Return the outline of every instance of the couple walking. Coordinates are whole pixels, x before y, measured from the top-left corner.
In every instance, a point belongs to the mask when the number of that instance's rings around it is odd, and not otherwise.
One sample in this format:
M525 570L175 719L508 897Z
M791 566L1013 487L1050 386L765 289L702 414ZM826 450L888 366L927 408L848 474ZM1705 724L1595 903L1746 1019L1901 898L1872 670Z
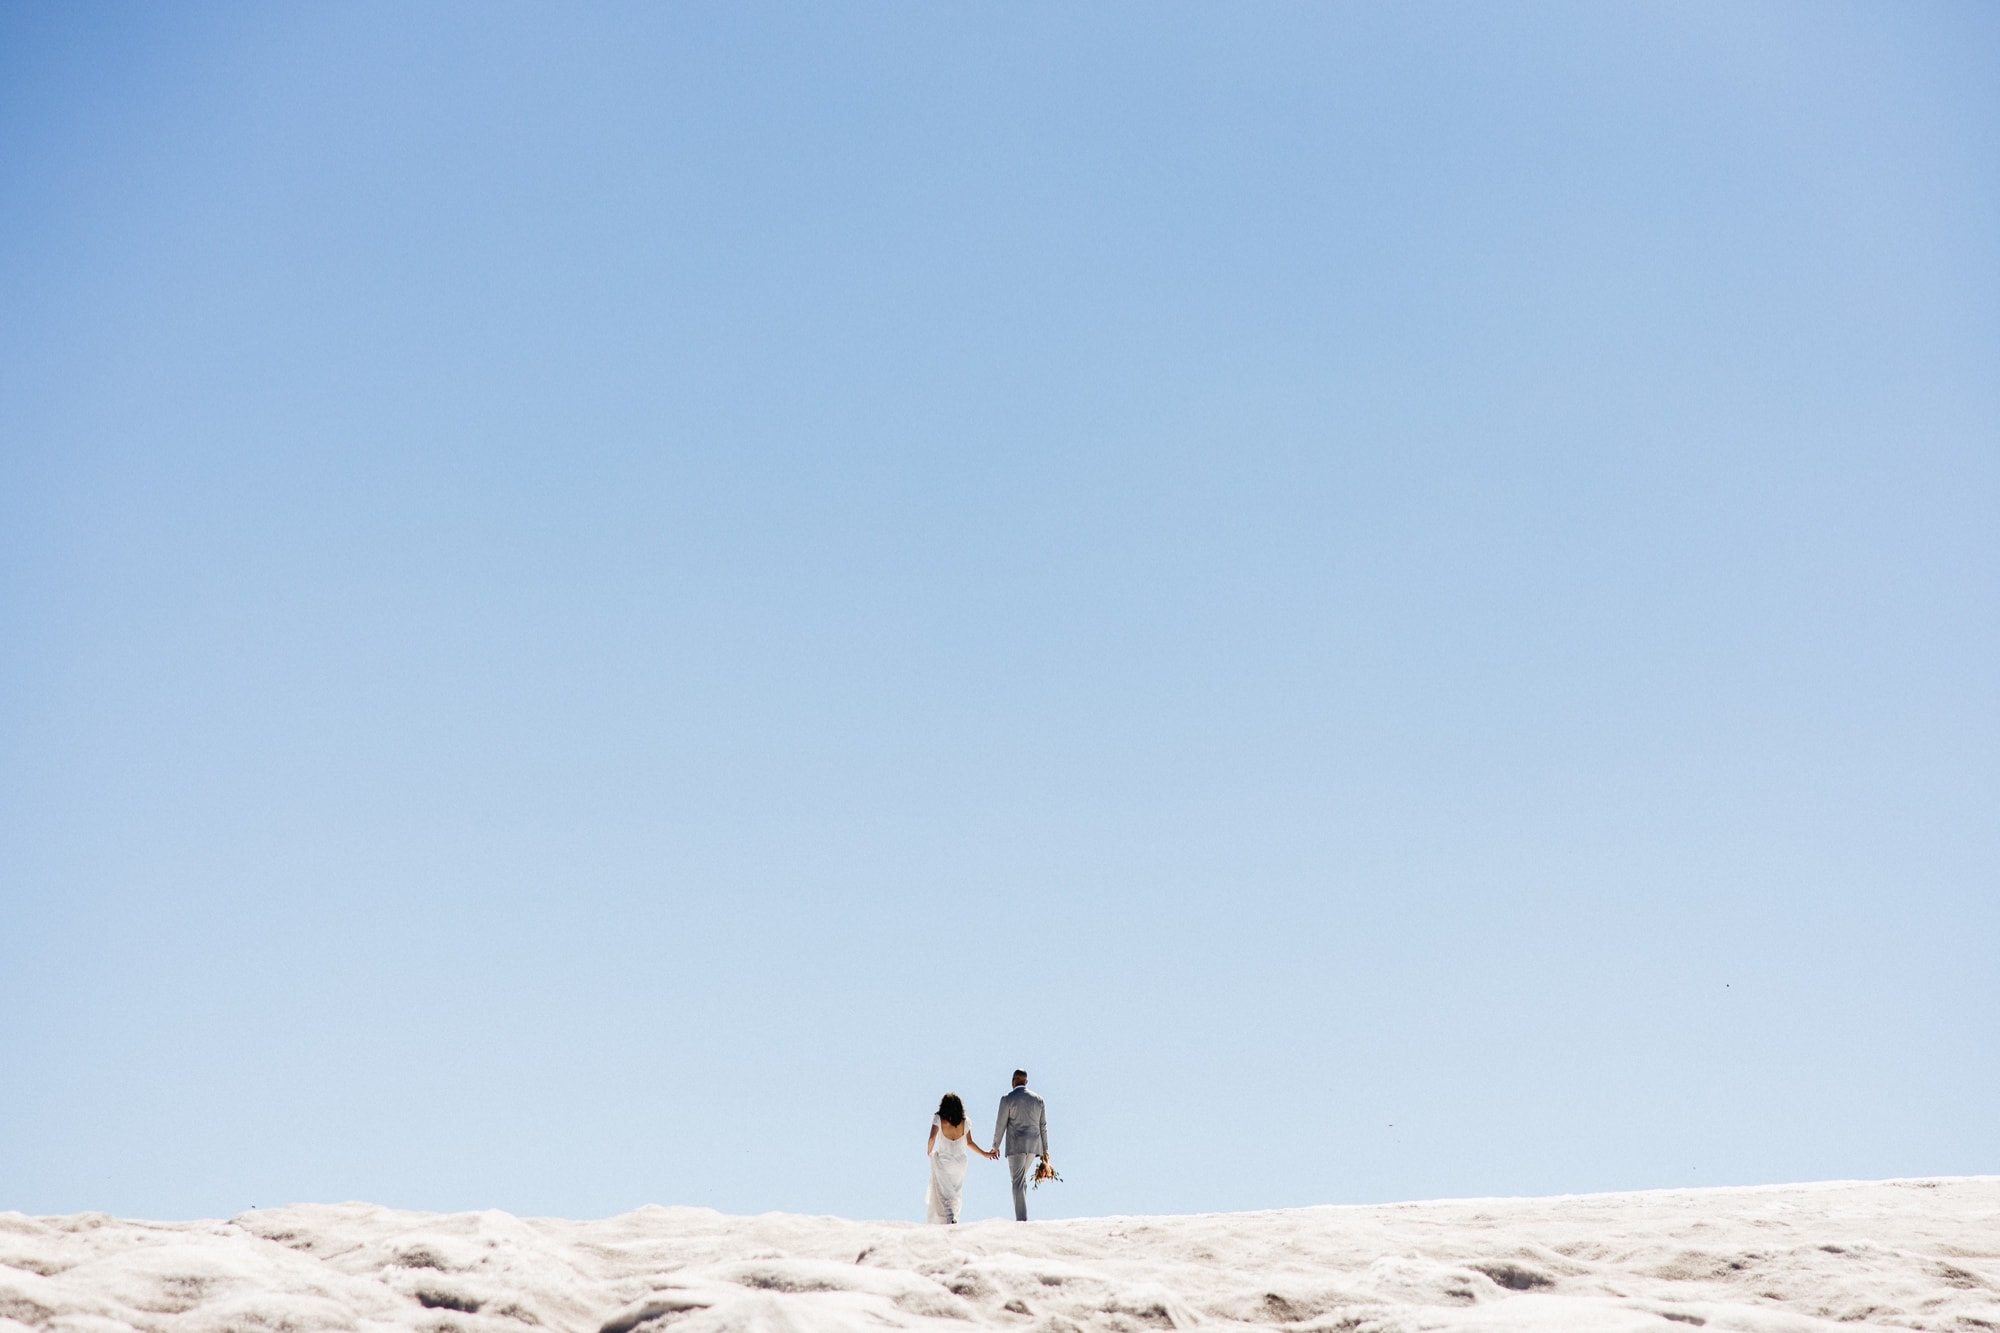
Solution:
M983 1149L971 1139L962 1101L956 1093L946 1093L933 1120L927 1145L931 1173L927 1195L927 1222L952 1224L960 1220L963 1184L967 1167L966 1146L989 1160L997 1160L1004 1150L1009 1166L1016 1220L1027 1221L1026 1194L1031 1162L1040 1159L1033 1172L1036 1179L1051 1178L1044 1101L1028 1089L1026 1070L1015 1070L1011 1089L1000 1101L992 1150Z

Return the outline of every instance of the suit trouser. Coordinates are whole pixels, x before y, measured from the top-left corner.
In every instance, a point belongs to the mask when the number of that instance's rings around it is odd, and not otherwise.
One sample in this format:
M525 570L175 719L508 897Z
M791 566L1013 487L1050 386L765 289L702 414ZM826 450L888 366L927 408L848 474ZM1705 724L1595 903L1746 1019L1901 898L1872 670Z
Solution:
M1009 1154L1007 1160L1009 1169L1016 1220L1025 1222L1027 1218L1026 1191L1031 1166L1036 1160L1036 1154Z

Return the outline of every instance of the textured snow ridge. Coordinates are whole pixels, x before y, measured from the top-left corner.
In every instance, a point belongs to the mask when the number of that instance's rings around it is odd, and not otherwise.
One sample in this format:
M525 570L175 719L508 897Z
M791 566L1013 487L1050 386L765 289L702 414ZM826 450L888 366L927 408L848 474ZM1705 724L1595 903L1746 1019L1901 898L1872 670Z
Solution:
M1042 1333L1129 1333L1197 1327L1315 1333L1553 1329L1671 1333L1673 1324L1757 1333L1872 1327L2000 1333L2000 1177L1294 1209L1254 1213L928 1227L775 1214L744 1219L691 1208L649 1208L596 1223L519 1218L495 1211L440 1216L355 1204L255 1211L226 1222L143 1223L93 1214L43 1219L0 1213L0 1333L538 1333L722 1333L733 1330L963 1330L973 1325Z

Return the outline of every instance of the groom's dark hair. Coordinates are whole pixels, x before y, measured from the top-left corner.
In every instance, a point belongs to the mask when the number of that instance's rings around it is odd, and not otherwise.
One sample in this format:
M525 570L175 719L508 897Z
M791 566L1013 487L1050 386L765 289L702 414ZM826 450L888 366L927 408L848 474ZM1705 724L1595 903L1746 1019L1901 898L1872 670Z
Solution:
M1015 1084L1024 1084L1028 1078L1027 1072L1023 1069L1017 1069L1013 1072L1012 1079Z

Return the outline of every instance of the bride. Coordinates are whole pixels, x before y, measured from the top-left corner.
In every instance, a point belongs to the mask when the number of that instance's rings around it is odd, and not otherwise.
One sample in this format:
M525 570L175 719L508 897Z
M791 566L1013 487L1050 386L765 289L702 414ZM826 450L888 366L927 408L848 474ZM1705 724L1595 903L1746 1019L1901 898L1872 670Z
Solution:
M927 1222L949 1224L958 1222L961 1209L963 1183L966 1171L965 1147L969 1144L973 1151L990 1160L997 1159L997 1151L983 1150L970 1136L961 1099L954 1093L946 1093L933 1119L927 1144L930 1168L927 1196Z

